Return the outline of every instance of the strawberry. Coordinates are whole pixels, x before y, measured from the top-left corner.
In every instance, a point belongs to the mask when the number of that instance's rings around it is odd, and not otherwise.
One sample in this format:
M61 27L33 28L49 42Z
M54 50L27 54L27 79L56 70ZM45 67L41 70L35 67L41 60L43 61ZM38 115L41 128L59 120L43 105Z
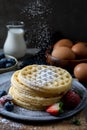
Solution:
M4 95L6 96L2 96L0 99L0 103L2 106L5 102L13 100L11 99L13 98L9 95Z
M58 115L58 114L63 112L62 105L63 107L63 103L61 102L57 102L59 103L56 103L50 106L46 109L46 112L50 113L50 114L55 116Z
M63 101L65 108L70 109L75 109L73 108L77 107L81 100L81 98L78 93L73 90L69 90L65 95L64 94Z

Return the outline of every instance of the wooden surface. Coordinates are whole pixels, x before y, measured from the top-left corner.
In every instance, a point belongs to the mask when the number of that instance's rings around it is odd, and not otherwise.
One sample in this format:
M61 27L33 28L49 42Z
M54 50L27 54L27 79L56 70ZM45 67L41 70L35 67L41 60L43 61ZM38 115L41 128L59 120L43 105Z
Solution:
M82 110L81 112L73 116L68 119L56 122L51 123L47 122L46 124L44 123L42 124L38 123L36 124L32 122L33 123L28 123L30 122L26 123L20 122L21 123L11 120L13 119L9 119L5 117L0 116L0 130L87 130L87 124L85 120L84 112ZM79 120L81 124L79 126L72 123L73 118L74 119L79 119Z

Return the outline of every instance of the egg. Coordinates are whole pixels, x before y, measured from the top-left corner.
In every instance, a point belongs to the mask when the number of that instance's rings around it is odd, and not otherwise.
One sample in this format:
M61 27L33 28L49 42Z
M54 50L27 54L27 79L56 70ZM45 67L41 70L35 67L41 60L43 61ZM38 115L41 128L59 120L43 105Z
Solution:
M79 59L87 58L87 43L81 42L76 43L74 46L73 44L72 50L75 54L78 60Z
M76 65L74 69L74 75L78 80L83 82L87 82L87 63L81 63L77 65Z
M59 41L55 43L53 48L56 49L58 47L62 47L63 46L71 48L73 46L73 42L71 40L67 39L63 39L59 40Z
M71 49L67 47L58 47L60 48L53 49L52 54L51 55L56 58L61 59L67 60L71 60L75 59L75 56Z

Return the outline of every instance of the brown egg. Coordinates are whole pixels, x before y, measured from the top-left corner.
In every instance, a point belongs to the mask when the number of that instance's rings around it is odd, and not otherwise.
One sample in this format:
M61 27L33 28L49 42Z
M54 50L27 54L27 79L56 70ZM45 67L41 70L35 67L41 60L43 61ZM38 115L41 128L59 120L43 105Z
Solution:
M58 47L66 46L67 47L71 48L73 46L73 42L71 40L67 39L63 39L59 40L59 41L55 43L53 48L56 49Z
M71 49L67 47L58 47L57 49L53 49L52 53L52 57L53 56L59 59L70 60L76 59L75 58L75 56Z
M87 63L81 63L77 65L76 66L74 69L74 76L80 81L87 82Z
M81 42L76 43L74 46L73 44L72 50L75 54L77 58L78 59L87 58L87 43Z

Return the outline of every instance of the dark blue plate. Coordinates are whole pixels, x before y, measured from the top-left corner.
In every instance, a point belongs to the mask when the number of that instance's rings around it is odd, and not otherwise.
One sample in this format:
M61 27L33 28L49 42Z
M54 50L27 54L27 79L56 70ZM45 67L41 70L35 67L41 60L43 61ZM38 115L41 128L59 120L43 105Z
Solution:
M16 106L14 107L14 111L10 112L6 111L3 107L0 107L0 114L4 115L2 116L10 117L10 118L22 121L27 121L31 122L29 121L40 122L53 121L65 119L72 116L77 113L79 112L85 107L87 98L87 91L85 87L80 83L76 80L74 79L72 83L72 87L76 92L76 90L79 91L82 97L80 104L74 109L63 113L63 114L58 115L57 117L55 116L53 116L48 113L44 111L32 111L22 108L18 106ZM8 91L8 90L10 86L10 81L6 82L0 85L0 90L2 90L3 89Z

